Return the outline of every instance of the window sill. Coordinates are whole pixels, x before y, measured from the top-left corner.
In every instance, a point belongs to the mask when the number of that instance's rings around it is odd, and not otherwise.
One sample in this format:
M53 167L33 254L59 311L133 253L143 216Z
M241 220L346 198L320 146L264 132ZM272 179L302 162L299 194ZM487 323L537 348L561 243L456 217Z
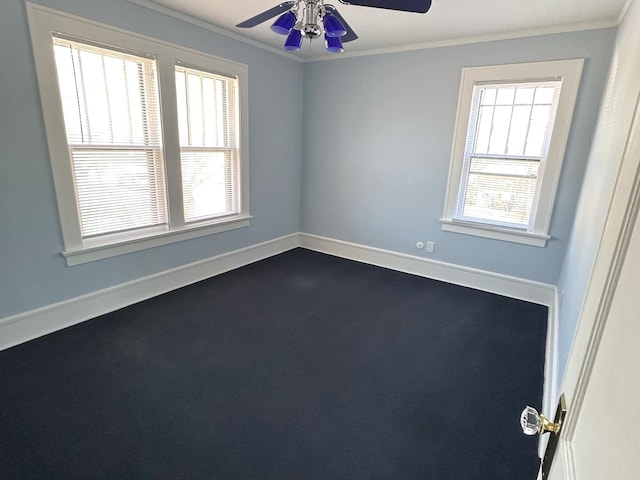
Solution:
M213 234L249 226L251 217L247 214L229 219L220 220L214 223L210 222L186 227L176 230L157 232L141 237L88 246L83 246L76 249L69 249L61 253L66 258L67 266L72 266L112 257L146 249Z
M442 230L452 232L511 242L540 247L545 247L547 240L551 238L549 235L513 229L457 220L443 218L440 221Z

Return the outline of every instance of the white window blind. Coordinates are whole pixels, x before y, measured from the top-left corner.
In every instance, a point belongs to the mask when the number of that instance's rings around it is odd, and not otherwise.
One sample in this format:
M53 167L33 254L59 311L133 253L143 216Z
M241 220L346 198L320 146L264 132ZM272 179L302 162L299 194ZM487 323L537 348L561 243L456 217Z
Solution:
M127 231L167 225L167 214L156 66L154 59L58 37L54 37L55 60L80 219L82 238L86 238Z
M474 91L462 172L461 184L455 218L515 228L531 229L542 173L547 155L560 93L561 81L541 81L543 82L476 85Z
M238 94L238 82L236 78L185 67L180 65L175 68L176 89L178 109L180 150L185 223L189 223L221 216L237 214L240 210L239 186L238 181L239 155Z

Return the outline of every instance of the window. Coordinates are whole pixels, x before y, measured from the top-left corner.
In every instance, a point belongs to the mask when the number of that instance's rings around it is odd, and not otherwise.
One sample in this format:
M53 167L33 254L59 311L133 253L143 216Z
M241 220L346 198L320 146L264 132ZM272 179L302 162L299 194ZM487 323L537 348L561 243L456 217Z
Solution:
M155 60L55 37L53 41L57 75L79 213L82 238L86 239L117 232L134 231L168 224L166 204L156 68Z
M546 245L551 214L582 67L582 59L528 64L467 68L463 70L445 209L441 222L444 230L539 246Z
M248 211L248 159L246 153L246 66L72 17L29 4L29 19L65 248L63 252L69 266L195 237L247 226L250 218Z
M179 66L175 72L178 112L181 167L185 222L192 222L238 212L237 182L238 150L238 129L234 113L237 109L236 79Z

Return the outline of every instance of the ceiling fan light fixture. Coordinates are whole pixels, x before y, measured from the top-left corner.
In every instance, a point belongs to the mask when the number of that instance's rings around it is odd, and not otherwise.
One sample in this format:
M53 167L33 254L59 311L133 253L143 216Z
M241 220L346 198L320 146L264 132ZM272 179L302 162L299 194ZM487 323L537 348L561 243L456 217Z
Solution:
M292 29L289 34L285 42L284 47L286 50L293 51L300 50L302 45L303 39L301 31L296 29Z
M325 34L325 44L326 50L332 53L340 53L345 52L340 37L331 37Z
M329 52L344 52L342 44L356 40L358 36L334 6L324 2L330 0L282 0L280 4L274 6L236 25L239 28L251 28L270 20L280 15L271 27L274 32L288 36L285 45L285 49L293 51L300 50L304 38L311 40L318 38L324 34L326 47ZM338 0L345 5L357 5L404 12L426 13L431 6L432 0ZM338 39L339 41L329 40Z
M347 34L347 30L340 20L335 15L331 13L327 13L323 18L323 24L325 32L326 37L334 38L341 37Z
M278 34L284 35L288 35L296 23L297 19L296 15L292 11L288 11L283 14L275 21L271 27L271 30Z

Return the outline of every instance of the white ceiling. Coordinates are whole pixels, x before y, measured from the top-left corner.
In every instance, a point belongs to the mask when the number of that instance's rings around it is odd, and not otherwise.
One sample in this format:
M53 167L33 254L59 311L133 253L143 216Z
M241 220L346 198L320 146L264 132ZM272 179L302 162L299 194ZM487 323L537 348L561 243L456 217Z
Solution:
M431 9L425 14L409 13L340 4L337 0L324 0L335 5L341 14L358 35L359 39L345 44L345 54L360 54L372 51L401 49L422 44L432 45L462 43L497 38L506 38L536 34L604 27L616 25L627 0L434 0ZM268 21L251 29L237 29L235 25L278 4L284 0L129 0L149 6L158 5L203 21L258 42L281 49L285 38L272 32L269 27L273 21ZM296 55L307 59L327 56L322 38L306 45Z

